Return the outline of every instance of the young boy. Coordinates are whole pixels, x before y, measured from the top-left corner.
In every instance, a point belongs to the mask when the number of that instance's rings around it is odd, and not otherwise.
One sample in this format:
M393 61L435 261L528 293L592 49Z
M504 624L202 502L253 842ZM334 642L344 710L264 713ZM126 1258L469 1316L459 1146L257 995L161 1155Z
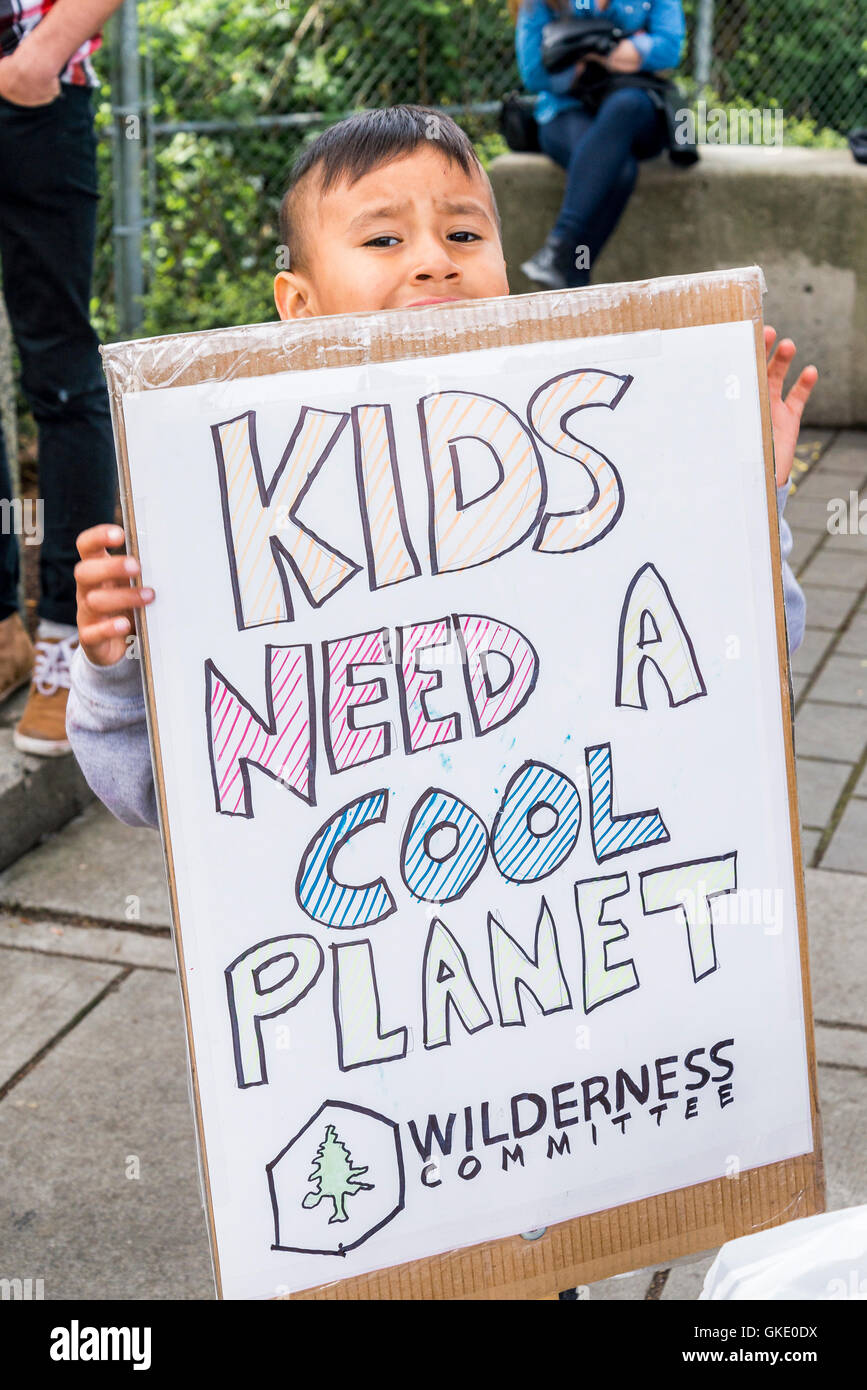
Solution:
M509 290L493 191L467 137L448 116L418 106L399 106L352 116L322 133L297 162L281 208L281 240L289 249L290 270L277 273L273 293L281 320L397 308L507 295ZM158 824L139 661L124 659L134 609L153 602L154 591L135 585L140 565L131 557L108 554L125 540L121 528L103 524L82 533L77 542L81 560L76 569L80 645L73 658L67 729L72 748L93 790L119 818L131 825ZM782 514L802 411L818 376L815 367L804 368L784 402L782 384L796 347L784 339L768 365L779 509ZM790 644L794 650L803 636L805 600L785 562L784 585ZM789 528L780 518L784 562L792 546ZM776 334L765 328L766 348L770 353Z

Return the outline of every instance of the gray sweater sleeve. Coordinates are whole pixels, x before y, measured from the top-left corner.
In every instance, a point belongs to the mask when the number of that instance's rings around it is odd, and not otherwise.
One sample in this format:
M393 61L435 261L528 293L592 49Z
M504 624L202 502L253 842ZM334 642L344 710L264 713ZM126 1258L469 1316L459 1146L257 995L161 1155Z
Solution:
M777 488L777 500L780 529L784 602L787 628L788 646L790 655L797 650L803 641L805 629L806 603L805 597L788 562L788 558L791 553L793 542L791 530L783 515L786 498L789 492L789 482Z
M80 647L75 650L71 666L71 688L67 712L67 733L75 756L91 789L119 819L132 826L158 826L158 815L145 712L140 660L123 658L113 666L99 667L90 662ZM783 514L789 484L776 489L783 563L783 584L789 648L793 653L804 639L805 599L787 561L792 548L792 534Z
M67 734L74 754L89 785L96 795L119 819L132 826L158 826L158 817L155 788L148 737L140 660L124 657L112 666L100 667L90 662L81 648L77 646L71 662L71 686L67 709Z

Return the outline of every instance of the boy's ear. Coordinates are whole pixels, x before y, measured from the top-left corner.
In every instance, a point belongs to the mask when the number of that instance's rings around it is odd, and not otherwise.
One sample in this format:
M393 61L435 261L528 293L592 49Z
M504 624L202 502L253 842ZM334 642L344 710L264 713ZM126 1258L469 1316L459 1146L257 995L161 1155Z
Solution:
M311 291L303 276L289 271L279 271L275 277L274 286L274 299L281 320L288 320L314 316L311 300Z

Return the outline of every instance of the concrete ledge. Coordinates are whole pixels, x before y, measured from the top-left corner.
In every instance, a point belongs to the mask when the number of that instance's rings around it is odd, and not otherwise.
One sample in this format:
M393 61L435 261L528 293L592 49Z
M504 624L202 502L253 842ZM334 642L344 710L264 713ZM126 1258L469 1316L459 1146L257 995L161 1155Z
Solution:
M44 836L60 829L93 800L93 796L72 754L55 758L36 757L23 754L14 747L12 733L14 724L20 716L27 694L26 690L5 703L0 711L0 871L38 844Z
M701 162L687 170L673 165L666 154L641 164L638 185L619 226L594 267L593 283L610 283L758 264L767 278L764 320L798 343L800 362L815 361L821 377L805 416L811 424L864 425L867 415L867 166L857 165L848 151L748 146L703 146ZM520 272L520 264L541 245L558 215L565 182L564 172L545 156L509 154L495 159L489 171L503 222L505 251L511 288L516 294L536 289Z

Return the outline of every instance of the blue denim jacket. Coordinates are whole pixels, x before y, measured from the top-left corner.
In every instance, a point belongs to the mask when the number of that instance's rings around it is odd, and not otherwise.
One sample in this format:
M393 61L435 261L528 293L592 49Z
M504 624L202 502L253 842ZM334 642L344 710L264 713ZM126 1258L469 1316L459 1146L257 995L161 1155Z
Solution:
M679 62L685 26L681 0L612 0L603 13L618 23L634 42L642 57L642 71L654 71L675 68ZM517 63L523 84L528 91L539 93L536 108L536 120L543 125L564 110L580 106L580 102L566 94L573 77L572 67L554 76L546 71L541 60L542 28L561 13L541 0L524 0L519 11L516 28ZM570 0L575 14L601 14L594 0Z

